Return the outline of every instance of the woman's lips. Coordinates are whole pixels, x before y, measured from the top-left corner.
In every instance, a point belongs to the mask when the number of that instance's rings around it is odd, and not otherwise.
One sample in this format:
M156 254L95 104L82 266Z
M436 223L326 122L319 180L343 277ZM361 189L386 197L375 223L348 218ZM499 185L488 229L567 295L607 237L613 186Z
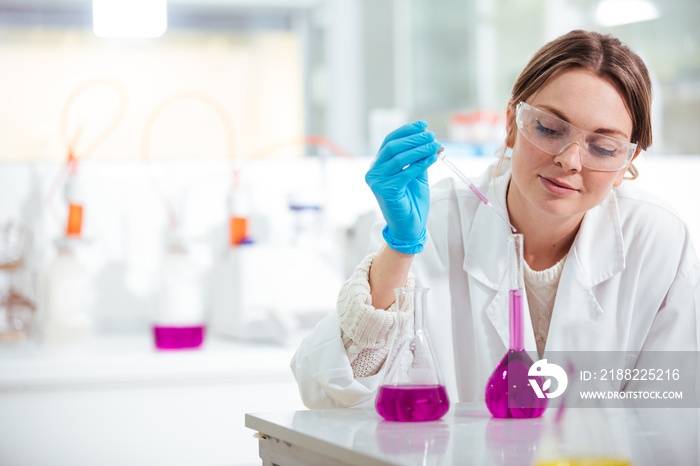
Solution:
M556 194L565 195L576 193L578 192L578 190L565 183L555 179L551 179L540 176L540 180L546 189Z

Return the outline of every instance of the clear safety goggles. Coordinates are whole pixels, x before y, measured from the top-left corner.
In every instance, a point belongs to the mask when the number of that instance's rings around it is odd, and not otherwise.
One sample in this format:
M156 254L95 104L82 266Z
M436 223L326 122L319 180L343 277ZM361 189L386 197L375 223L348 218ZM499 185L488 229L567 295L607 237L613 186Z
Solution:
M607 171L616 171L622 169L630 163L637 147L637 143L632 143L594 132L580 130L564 120L529 105L521 101L516 107L516 124L521 134L531 143L541 150L552 155L557 155L561 153L574 143L579 143L581 165L594 170Z

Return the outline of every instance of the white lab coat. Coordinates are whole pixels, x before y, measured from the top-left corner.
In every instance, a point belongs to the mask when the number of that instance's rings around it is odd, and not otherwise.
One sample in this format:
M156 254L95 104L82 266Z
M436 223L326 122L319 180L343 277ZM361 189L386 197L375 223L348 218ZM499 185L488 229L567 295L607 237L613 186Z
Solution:
M687 226L669 206L658 198L635 187L633 182L625 182L596 207L587 212L565 262L558 287L545 352L581 349L601 351L697 351L700 333L698 319L700 304L700 265ZM424 251L415 257L412 268L418 286L429 287L426 324L451 401L483 401L486 381L509 347L509 288L507 246L509 228L468 189L455 180L445 178L432 187L427 243ZM372 402L382 374L355 380L341 338L337 315L333 313L324 319L300 345L291 363L305 405L310 408L348 407ZM489 168L478 183L497 209L506 215L505 194L511 170L506 162L500 176L494 179L495 167ZM536 346L527 303L524 299L524 341L526 351L536 354Z

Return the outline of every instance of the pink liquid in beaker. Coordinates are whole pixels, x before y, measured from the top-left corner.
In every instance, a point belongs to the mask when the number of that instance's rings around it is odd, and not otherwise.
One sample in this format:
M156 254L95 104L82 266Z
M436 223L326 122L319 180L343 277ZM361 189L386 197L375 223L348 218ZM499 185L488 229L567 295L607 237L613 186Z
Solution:
M380 387L375 404L377 412L385 419L389 421L412 422L432 421L441 418L449 409L449 400L445 387L441 385L385 385Z
M155 325L153 330L156 348L163 350L186 349L192 349L200 347L204 338L204 325L194 326L161 326Z

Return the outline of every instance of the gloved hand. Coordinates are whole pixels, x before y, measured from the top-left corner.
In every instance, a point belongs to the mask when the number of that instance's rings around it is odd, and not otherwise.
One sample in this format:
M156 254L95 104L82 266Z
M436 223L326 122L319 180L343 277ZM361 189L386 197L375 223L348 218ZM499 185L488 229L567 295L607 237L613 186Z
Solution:
M365 177L366 182L374 193L387 225L383 231L383 236L391 248L403 253L414 254L421 252L426 241L426 227L430 201L427 168L437 160L437 153L441 146L435 139L435 133L425 131L427 123L423 121L417 121L398 128L386 137L375 159Z

